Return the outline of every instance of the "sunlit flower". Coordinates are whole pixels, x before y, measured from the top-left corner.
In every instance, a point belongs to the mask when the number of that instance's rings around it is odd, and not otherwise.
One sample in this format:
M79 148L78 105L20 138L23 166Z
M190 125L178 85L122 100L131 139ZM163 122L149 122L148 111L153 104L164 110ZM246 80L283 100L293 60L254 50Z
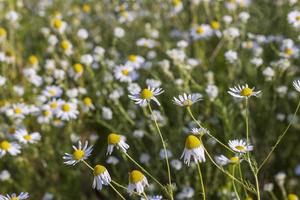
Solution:
M28 106L22 103L17 103L19 104L13 104L6 112L7 115L10 116L14 117L15 118L19 118L23 119L27 114L29 114Z
M18 129L20 130L16 130L15 135L15 136L18 140L20 142L26 144L30 143L32 144L38 142L41 138L40 132L39 134L38 132L28 133L29 132L25 129Z
M260 91L254 91L255 87L251 88L249 88L247 84L246 85L242 85L242 86L239 85L232 88L229 88L229 89L228 93L234 97L241 98L248 98L252 96L256 96L256 97L262 92Z
M59 109L58 109L56 114L58 118L61 118L63 120L67 120L67 121L71 119L76 119L78 114L79 114L79 111L77 109L77 105L75 103L69 102L61 102L60 106L59 104Z
M85 112L86 112L90 110L94 110L95 108L95 107L91 98L90 97L86 97L82 100L83 110Z
M299 92L300 92L300 80L294 80L293 83L294 88Z
M220 156L215 156L216 163L222 166L229 164L236 164L241 162L242 161L240 157L239 156L235 156L228 158L227 157L223 155L218 155Z
M94 175L93 186L91 187L95 188L100 191L102 189L102 185L109 185L111 181L111 179L110 175L105 167L101 165L96 165L94 168L93 173Z
M189 167L191 161L191 157L193 159L195 163L201 162L205 162L205 154L204 147L201 140L195 136L193 135L188 135L185 142L185 147L183 152L181 156L181 160L183 158L185 165L186 163Z
M145 60L142 56L132 54L130 55L129 55L127 60L125 64L127 66L131 66L136 69L140 68L143 64L144 64Z
M4 154L5 156L7 152L8 153L13 156L14 156L20 153L21 152L20 150L21 148L19 144L15 142L9 142L6 140L2 140L0 143L0 157L4 156Z
M114 69L114 74L116 79L121 81L122 82L130 82L132 81L132 77L133 67L132 67L129 65L120 65L122 66L117 66L115 70Z
M191 106L195 103L201 100L201 94L197 93L192 94L188 94L184 93L183 95L179 95L176 99L176 97L173 97L173 102L178 105L180 106L184 106L187 107Z
M231 149L236 152L241 153L245 153L253 150L253 146L249 144L245 143L247 142L243 140L234 139L236 140L230 140L228 144Z
M18 195L14 193L9 195L8 193L6 196L0 195L0 200L22 200L27 199L29 198L29 194L26 192L22 192Z
M66 55L71 55L73 52L73 47L72 43L67 40L63 40L60 44L60 46L63 51Z
M42 92L44 96L52 98L56 98L61 96L63 91L62 90L60 87L54 85L52 86L47 86L43 92Z
M143 175L143 173L137 170L133 170L129 175L129 184L127 190L129 194L132 194L134 191L135 189L136 193L141 194L144 192L144 188L149 185L148 184L147 178Z
M128 95L135 103L141 106L145 106L152 100L154 100L160 107L160 104L156 97L164 92L162 88L156 88L148 86L148 87L137 93L133 93L132 91L128 91L132 94L130 95Z
M110 133L108 136L107 141L108 139L108 144L107 151L106 155L111 155L113 151L114 147L119 148L121 151L126 152L129 147L129 145L125 142L126 138L124 136L114 133Z
M72 154L66 153L65 154L63 157L64 161L65 164L70 165L74 165L80 162L85 160L90 156L93 149L93 147L92 146L88 146L88 141L86 141L84 147L82 147L82 144L80 140L78 143L78 147L74 146L72 146L74 150Z

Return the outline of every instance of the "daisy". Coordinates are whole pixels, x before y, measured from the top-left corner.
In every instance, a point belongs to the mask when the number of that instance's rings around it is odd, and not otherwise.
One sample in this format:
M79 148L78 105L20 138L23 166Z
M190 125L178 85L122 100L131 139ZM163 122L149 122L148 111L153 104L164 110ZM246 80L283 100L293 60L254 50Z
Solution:
M36 132L30 133L28 133L26 129L18 129L20 130L16 130L15 135L15 136L18 140L20 142L24 144L28 144L28 143L32 144L37 142L40 141L41 137L40 133Z
M149 185L147 179L143 174L143 173L137 170L133 170L129 175L129 184L127 190L129 194L132 194L134 191L135 189L138 194L142 194L144 191L144 187L148 186Z
M204 147L201 141L197 137L193 135L189 135L186 139L185 146L184 150L181 156L181 160L182 158L184 159L184 163L188 165L189 166L191 161L191 157L193 158L195 163L201 162L205 162L205 154Z
M145 60L142 56L132 54L130 55L129 55L127 60L125 64L127 66L131 66L136 69L140 68L143 64L144 64Z
M52 86L47 86L43 92L41 93L45 96L51 98L56 98L61 96L63 91L62 90L60 87L54 85Z
M254 91L255 87L251 88L249 88L247 84L246 85L242 85L242 86L239 85L232 88L229 88L229 89L228 93L234 97L241 98L248 98L252 96L256 96L256 97L262 92L260 91Z
M228 144L231 149L236 152L241 153L245 153L253 150L253 146L249 144L245 143L247 142L243 140L234 139L236 140L230 140Z
M201 24L203 25L200 25L196 28L192 29L191 34L191 35L194 40L205 39L206 39L212 36L213 32L212 27L211 29L210 25L206 24Z
M64 101L60 99L53 99L49 102L47 103L49 104L47 104L52 112L56 112L59 108L59 107Z
M26 117L24 116L30 113L29 112L27 105L26 105L22 103L17 103L19 104L13 104L6 112L7 115L10 116L15 117L13 118L18 118L22 119Z
M20 149L21 149L20 145L14 142L11 142L11 143L6 140L4 140L0 142L0 157L4 156L4 154L5 156L7 152L8 153L13 156L14 156L20 153L21 152Z
M115 70L114 69L114 74L116 79L121 81L122 82L126 82L130 83L132 80L132 74L133 70L132 66L128 65L120 65L122 66L117 66Z
M71 43L67 40L63 40L60 44L60 46L64 53L69 56L70 55L73 53L73 47Z
M40 115L37 119L38 122L42 124L45 123L49 123L53 116L53 111L52 111L50 106L48 105L43 105L40 111Z
M293 40L289 39L286 39L282 41L281 50L280 55L284 57L285 58L297 58L299 55L299 48L295 45Z
M290 25L291 24L294 28L300 28L300 11L296 10L292 11L289 13L287 19L288 17L288 21Z
M90 110L94 110L95 108L94 104L93 103L91 98L89 97L85 97L82 102L83 104L83 110L84 112L88 112Z
M74 146L72 146L74 150L72 154L66 153L65 154L63 157L64 161L65 164L69 165L73 165L73 166L81 161L83 161L87 159L90 156L93 149L92 150L92 145L90 146L88 146L88 141L86 141L84 146L82 149L82 144L80 140L78 143L78 147Z
M114 147L120 148L121 150L122 151L126 153L126 152L129 147L129 145L125 142L126 138L124 136L113 133L110 133L108 136L107 141L108 139L108 144L107 151L106 155L111 155L113 151Z
M300 92L300 80L294 80L293 83L294 88L299 92Z
M154 100L160 107L160 104L156 97L164 92L162 88L157 88L149 86L148 87L137 93L136 92L134 93L130 91L131 95L127 95L134 101L135 101L135 104L137 104L141 106L145 106L152 100Z
M155 47L156 45L157 47L157 42L155 40L146 38L141 38L137 40L136 43L137 46L145 47L151 49Z
M191 129L191 133L194 135L198 135L202 136L209 133L209 130L205 128L201 127L202 128L193 128Z
M79 63L75 63L73 66L72 70L72 74L74 74L74 77L77 78L81 77L84 71L83 65Z
M220 156L216 156L215 159L217 163L218 164L222 166L229 164L233 164L240 163L242 160L239 158L241 157L235 156L228 158L227 157L223 155L218 155Z
M39 62L38 58L34 55L31 55L30 57L29 55L28 62L30 66L35 68L36 67L37 67Z
M111 181L111 179L110 175L105 167L101 165L96 165L93 170L94 178L92 187L95 189L96 188L99 192L102 188L102 185L109 185Z
M67 23L58 18L56 18L52 20L51 25L54 29L60 33L62 33L66 30L67 24Z
M69 102L64 102L64 100L61 104L60 106L59 104L59 109L58 109L56 114L58 118L62 119L63 120L69 121L71 119L76 119L78 114L79 114L79 111L77 109L77 105L75 103Z
M176 99L176 97L173 97L173 102L178 105L181 106L189 107L193 105L195 103L201 100L201 94L197 93L189 94L184 93L183 95L179 95Z
M8 193L6 196L0 195L0 200L22 200L27 199L29 198L29 194L26 192L21 192L18 196L14 193L10 195Z

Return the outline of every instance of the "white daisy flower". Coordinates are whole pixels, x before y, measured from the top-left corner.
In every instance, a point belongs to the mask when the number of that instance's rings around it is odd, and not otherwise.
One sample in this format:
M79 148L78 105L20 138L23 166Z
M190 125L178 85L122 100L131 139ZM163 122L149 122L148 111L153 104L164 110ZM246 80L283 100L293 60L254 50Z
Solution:
M92 188L97 189L99 192L102 188L102 185L109 185L111 181L111 179L110 175L105 167L101 165L96 165L94 168L93 172L94 176Z
M137 46L145 47L151 49L155 47L156 45L157 47L157 42L155 40L146 38L141 38L137 40L136 43Z
M18 129L20 130L16 130L15 135L16 139L20 142L24 144L28 144L28 143L32 144L37 142L40 141L41 137L40 133L37 132L29 133L28 132L26 129Z
M71 68L70 71L71 76L72 76L76 79L77 79L82 76L83 72L84 72L84 68L82 64L78 63L76 63L72 66L72 70Z
M12 117L21 119L25 118L26 115L29 114L28 106L23 103L17 103L19 104L14 104L9 108L8 108L6 112L7 116L12 116Z
M4 140L0 142L0 157L4 156L5 155L7 154L5 153L9 153L10 155L14 156L20 153L21 151L20 152L21 147L18 143L14 142L9 142L6 140Z
M52 86L47 86L43 92L41 93L45 96L51 98L56 98L61 96L63 91L62 90L60 87L54 85Z
M73 54L73 46L71 42L67 40L63 40L60 44L60 46L64 53L68 56Z
M9 195L8 193L6 196L0 195L0 200L22 200L27 199L29 198L29 194L26 192L22 192L18 195L14 193Z
M119 67L118 65L114 71L114 74L116 79L121 81L122 82L126 82L130 83L132 81L132 77L131 75L133 71L133 67L129 65L120 65Z
M228 144L231 149L236 152L241 153L245 153L253 150L253 146L249 144L247 144L247 142L243 140L240 140L236 139L234 140L230 140Z
M65 164L70 165L74 165L80 162L81 161L85 160L90 156L93 149L92 145L90 146L88 146L88 141L86 141L84 147L82 147L82 144L80 140L78 143L78 147L74 146L72 146L74 150L74 152L72 154L66 153L65 154L63 157L64 161Z
M192 29L191 34L191 35L194 40L205 39L206 39L212 36L213 32L212 27L211 29L210 25L206 24L201 24L203 25L200 25L196 28Z
M114 147L120 148L121 150L122 151L126 153L126 152L129 147L129 145L125 142L126 138L124 136L113 133L110 133L108 136L108 144L107 151L106 155L111 155L113 151Z
M82 104L83 110L84 112L88 112L90 110L94 110L95 108L95 107L93 103L91 98L90 97L86 97L82 100Z
M53 112L50 106L48 105L43 105L40 111L40 115L38 116L37 121L42 124L45 123L49 123L53 116Z
M77 105L76 104L71 102L67 102L63 101L59 106L59 108L56 113L56 116L61 119L64 120L69 121L71 119L76 119L79 112L77 109Z
M191 160L191 158L193 158L195 163L201 162L205 162L205 154L204 147L201 141L197 137L193 135L188 135L185 142L185 147L183 152L181 156L181 160L183 158L185 165L186 163L189 167Z
M299 92L300 92L300 80L294 80L293 83L294 88Z
M223 166L229 164L233 164L240 163L242 160L239 158L241 157L235 156L228 158L227 157L223 155L218 155L220 156L215 156L216 163L219 165Z
M51 25L52 27L60 33L62 33L66 30L67 26L67 23L58 18L56 18L52 20Z
M128 95L134 102L135 100L135 104L137 104L141 106L145 106L152 100L154 100L160 107L160 104L156 97L164 92L162 88L156 88L149 86L148 87L137 93L131 93L133 92L129 91L131 94L132 95Z
M127 190L130 195L136 190L136 193L141 194L144 192L144 188L149 185L147 179L143 174L143 173L137 170L133 170L129 175L129 184Z
M173 97L173 101L176 105L188 107L193 105L195 103L201 100L201 94L197 93L189 94L184 93L183 95L179 95L176 99L176 97Z
M53 113L57 113L55 112L59 110L59 106L63 104L64 101L60 99L52 99L51 101L46 104L50 107L50 108Z
M194 135L198 135L202 136L209 133L209 130L205 128L201 127L202 128L193 128L191 129L191 133Z
M286 39L282 41L282 44L280 49L281 49L280 55L284 57L285 58L295 58L299 57L299 48L295 45L293 40L289 39Z
M290 24L295 28L300 28L300 11L296 10L292 10L294 11L289 12L288 17L287 16L288 20L289 24Z
M131 54L133 55L129 55L127 61L125 63L126 66L131 66L136 69L140 68L144 64L145 60L142 56Z
M255 87L251 88L249 88L247 84L246 85L242 85L242 86L239 85L232 88L229 88L229 89L228 93L234 97L241 98L250 98L252 96L256 96L256 97L262 92L260 91L254 91Z

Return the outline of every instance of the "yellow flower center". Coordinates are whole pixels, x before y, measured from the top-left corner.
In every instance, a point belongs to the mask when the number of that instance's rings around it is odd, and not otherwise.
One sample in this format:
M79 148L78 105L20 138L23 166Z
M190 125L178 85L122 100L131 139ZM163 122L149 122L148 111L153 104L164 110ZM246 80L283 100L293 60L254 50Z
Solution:
M238 145L234 147L236 148L236 149L240 151L244 151L245 149L245 147L243 146Z
M190 135L186 138L185 147L188 149L192 149L200 147L202 144L200 140L195 136L194 135Z
M296 20L299 21L300 21L300 15L298 15L297 17L296 15Z
M57 93L55 89L50 89L49 92L51 96L55 96Z
M246 199L244 200L253 200L253 198L251 197L246 197Z
M38 58L36 56L32 55L28 58L28 60L29 64L34 65L36 65L38 62Z
M50 106L52 109L56 109L58 106L57 102L52 102L50 105Z
M22 113L22 109L18 107L14 109L15 114L21 114Z
M289 55L289 56L293 54L293 49L289 48L285 48L285 54Z
M132 62L136 62L137 60L137 56L135 55L131 55L128 57L128 61L129 60Z
M147 99L148 100L152 98L153 96L153 92L151 90L147 89L143 89L141 93L141 98L143 99Z
M240 93L240 95L247 97L248 97L253 94L253 90L247 87L243 89L242 90Z
M43 110L43 114L42 112L43 116L45 116L46 117L50 115L52 113L50 111L46 110L44 112Z
M121 139L121 136L117 134L113 133L110 133L108 136L108 144L115 145L119 143Z
M134 170L130 173L129 177L129 181L132 183L137 183L143 180L144 179L144 175L139 171L138 170Z
M104 166L100 165L96 165L94 168L94 172L93 170L94 176L97 176L105 172L106 170L106 168Z
M11 146L11 144L7 141L5 140L0 143L0 148L5 151L9 150Z
M62 21L59 19L54 19L53 24L53 26L57 29L61 28L62 24Z
M177 6L181 4L181 0L173 0L172 2L174 6Z
M81 64L77 63L76 64L75 63L73 67L76 73L82 73L83 71L83 66Z
M204 33L204 28L202 27L198 27L196 31L199 35L200 34Z
M19 198L17 197L13 197L9 200L19 200Z
M289 194L288 196L288 200L298 200L299 199L297 195L295 194Z
M220 23L217 21L212 21L211 23L211 27L216 30L220 28Z
M83 158L84 154L85 154L83 150L78 150L80 149L76 150L73 152L73 157L75 160L79 160Z
M84 4L82 8L84 12L88 13L89 11L90 13L91 8L88 4Z
M5 37L6 35L6 30L4 28L0 28L0 37Z
M189 99L188 99L184 101L183 104L184 106L188 106L187 107L192 105L194 103Z
M129 74L129 70L128 69L124 69L121 71L123 75L128 76Z
M67 40L63 40L61 43L61 48L64 50L66 50L70 48L70 44Z
M240 157L235 156L233 157L231 157L230 160L232 163L238 163L240 159L238 158Z
M92 103L92 102L91 98L87 97L85 97L83 101L86 106L90 106Z
M32 139L31 135L27 134L26 135L25 134L23 138L27 141L30 141Z
M71 106L68 104L66 103L62 105L62 110L65 112L69 112L71 110Z

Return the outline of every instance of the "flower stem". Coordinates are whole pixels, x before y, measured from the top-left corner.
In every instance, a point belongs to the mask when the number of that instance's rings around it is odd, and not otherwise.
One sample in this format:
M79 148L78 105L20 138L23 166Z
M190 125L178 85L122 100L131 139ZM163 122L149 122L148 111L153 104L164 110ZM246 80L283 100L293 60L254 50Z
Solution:
M218 139L214 136L208 132L207 135L208 135L216 141L225 148L230 151L233 152L233 150L228 147L228 146L223 143ZM200 128L204 128L203 127L199 121L195 118L190 108L191 107L187 107L187 110L192 119L195 121Z
M116 192L121 199L126 200L126 199L115 187L111 184L109 184L112 189Z
M233 179L232 182L235 194L237 199L240 200L240 198L236 187L235 182ZM234 163L232 170L232 174L235 178L235 165Z
M173 193L171 177L170 167L169 162L166 146L164 139L158 124L156 119L154 115L153 114L153 113L150 103L148 103L148 107L151 115L153 119L158 132L163 146L165 157L167 168L168 178L169 184L168 191L172 200L173 200Z
M145 199L148 200L149 200L146 194L145 193L144 191L143 193L142 193Z
M204 186L202 174L200 164L199 162L197 165L199 177L201 185L202 194L203 198L203 200L206 200L205 187Z
M295 111L292 119L284 131L278 138L276 142L273 146L268 154L259 167L258 166L258 171L260 171L260 170L265 164L267 162L271 155L274 151L283 138L286 134L290 127L294 121L296 117L296 115L300 107L300 102L299 100L297 107Z
M81 161L87 166L87 167L93 171L94 171L94 168L90 165L84 160Z

